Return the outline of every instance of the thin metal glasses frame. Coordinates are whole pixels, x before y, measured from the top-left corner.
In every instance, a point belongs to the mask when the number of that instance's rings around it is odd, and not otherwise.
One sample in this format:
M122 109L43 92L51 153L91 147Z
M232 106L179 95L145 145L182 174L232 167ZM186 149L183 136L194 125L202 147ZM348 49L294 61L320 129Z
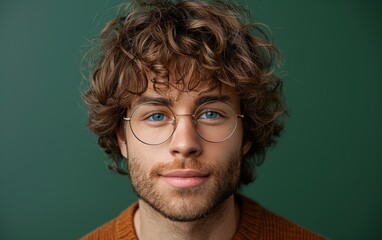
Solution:
M170 139L176 129L176 125L177 121L176 117L179 116L191 116L194 126L197 124L196 115L200 108L207 104L210 104L216 102L220 102L218 101L208 101L198 106L198 107L194 112L193 114L175 114L172 109L166 106L171 112L174 117L174 118L171 124L175 126L174 127L170 135L163 141L159 143L154 143L154 144L143 141L137 136L133 129L131 125L131 117L125 117L122 119L126 122L129 122L129 126L134 136L141 142L147 145L159 145L165 142L169 139ZM194 127L198 135L200 137L204 140L208 142L215 143L220 143L225 141L231 137L233 135L237 128L237 121L236 121L234 129L232 131L227 137L222 140L218 141L212 141L207 139L200 135L200 134L196 128ZM155 101L148 101L137 105L131 113L131 116L133 116L136 110L141 106L145 104L156 103L154 104L163 105L159 102ZM237 119L238 118L243 119L245 115L241 114L236 114ZM223 103L227 105L236 113L232 106L231 107L228 103L222 102ZM125 134L126 132L126 127L125 129Z

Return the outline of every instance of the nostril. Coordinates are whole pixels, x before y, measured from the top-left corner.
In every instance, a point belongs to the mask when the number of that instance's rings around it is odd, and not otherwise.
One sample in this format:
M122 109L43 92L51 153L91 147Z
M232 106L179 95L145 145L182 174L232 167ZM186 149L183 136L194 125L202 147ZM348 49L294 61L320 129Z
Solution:
M193 156L193 155L197 155L198 153L198 151L196 150L192 150L192 152L191 150L189 154Z
M177 155L182 157L186 157L187 158L192 156L196 157L196 156L200 155L201 151L201 149L197 148L173 148L170 151L173 155Z

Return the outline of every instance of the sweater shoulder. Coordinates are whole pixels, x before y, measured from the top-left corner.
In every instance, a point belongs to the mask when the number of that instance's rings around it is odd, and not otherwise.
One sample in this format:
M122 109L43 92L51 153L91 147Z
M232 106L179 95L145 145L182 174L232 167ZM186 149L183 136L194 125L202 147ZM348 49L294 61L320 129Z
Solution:
M138 203L135 203L123 211L120 215L106 223L97 228L80 239L83 240L117 240L124 239L128 240L133 239L137 239L136 233L134 227L134 223L133 221L135 212L138 208Z
M98 240L103 239L108 240L112 240L116 239L114 237L115 226L116 218L113 219L97 228L80 239L83 240Z
M250 199L243 196L240 196L238 200L241 207L242 213L241 222L238 231L238 235L242 238L235 238L238 239L284 239L307 240L321 240L325 238L297 224L266 209L261 206L256 202Z

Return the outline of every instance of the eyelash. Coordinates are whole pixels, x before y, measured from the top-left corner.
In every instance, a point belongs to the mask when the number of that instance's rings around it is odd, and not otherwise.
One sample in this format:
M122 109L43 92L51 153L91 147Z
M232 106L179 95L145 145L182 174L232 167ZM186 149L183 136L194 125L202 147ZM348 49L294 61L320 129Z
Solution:
M219 112L211 110L207 110L205 111L204 111L199 114L198 113L198 118L199 118L204 115L209 114L216 114L216 117L211 117L214 119L222 117L222 113L221 115ZM206 116L206 117L202 119L212 119Z
M165 114L161 113L154 113L150 114L146 119L148 120L155 121L162 121L168 119L168 118ZM154 120L154 118L152 118L156 115L160 115L164 117L165 118L167 119L158 120Z

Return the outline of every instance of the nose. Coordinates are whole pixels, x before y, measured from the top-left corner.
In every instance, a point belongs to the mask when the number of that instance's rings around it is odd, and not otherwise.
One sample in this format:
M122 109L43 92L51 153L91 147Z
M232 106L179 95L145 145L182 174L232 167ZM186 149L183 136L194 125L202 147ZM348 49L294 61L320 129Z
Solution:
M202 152L201 139L197 133L194 125L192 116L188 114L181 115L177 115L176 120L176 127L170 140L169 150L172 155L177 158L186 158L199 156Z

